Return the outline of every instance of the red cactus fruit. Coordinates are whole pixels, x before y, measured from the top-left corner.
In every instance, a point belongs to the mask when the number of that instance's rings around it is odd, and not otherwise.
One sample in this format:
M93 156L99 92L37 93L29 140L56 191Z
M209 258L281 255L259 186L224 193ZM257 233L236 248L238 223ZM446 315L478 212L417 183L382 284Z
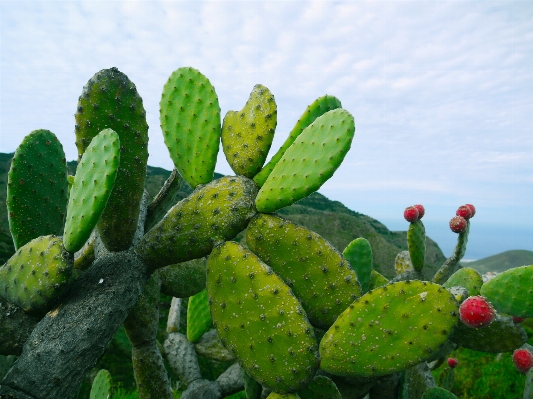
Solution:
M528 350L524 349L518 349L513 352L513 362L515 366L519 371L523 373L527 373L533 366L533 355Z
M407 221L412 223L413 222L417 221L419 217L419 212L417 208L413 206L409 206L411 207L407 207L404 212L404 217Z
M467 223L465 218L461 216L455 216L450 220L449 225L451 230L456 233L461 233L465 231L467 226Z
M471 210L470 207L466 206L467 205L462 205L457 209L456 214L458 216L460 216L467 220L471 218L473 215Z
M476 213L476 209L475 209L474 205L470 204L465 204L465 206L469 208L471 212L471 216L469 217L474 217L475 213Z
M457 367L458 363L457 359L453 358L448 358L447 362L449 367L453 369L453 368Z
M473 328L480 328L485 327L491 324L495 317L495 311L490 303L482 296L471 296L464 301L460 306L459 310L460 314L460 320L467 326Z
M527 319L522 317L513 316L513 322L516 324L521 323Z
M412 206L418 210L418 220L422 219L425 213L425 209L423 205L419 204L414 205Z

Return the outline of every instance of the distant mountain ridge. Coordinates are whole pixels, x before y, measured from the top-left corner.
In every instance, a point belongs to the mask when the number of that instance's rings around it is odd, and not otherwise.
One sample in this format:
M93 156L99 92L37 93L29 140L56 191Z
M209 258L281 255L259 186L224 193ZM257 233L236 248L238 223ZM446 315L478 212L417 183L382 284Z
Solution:
M359 237L368 239L372 247L374 258L374 268L390 279L395 276L394 265L395 256L400 252L407 249L406 232L391 231L384 225L377 220L349 209L340 202L330 200L318 192L290 206L282 209L277 213L316 232L325 238L341 252L349 242ZM4 204L0 210L0 264L4 263L12 254L14 250L8 226L7 213L7 208ZM423 272L429 280L446 259L437 243L427 237L426 265ZM162 168L147 166L146 189L152 197L156 195L171 172ZM0 153L0 203L5 204L6 198L7 176L13 154L6 154ZM181 200L191 193L191 188L184 184L178 196ZM69 173L74 175L77 161L69 161L68 165ZM235 240L244 242L244 234L240 233ZM215 178L221 178L221 174L215 174Z
M478 271L482 274L489 272L503 272L511 268L533 264L533 251L523 250L511 250L498 254L494 255L475 261L462 263L463 267L469 267Z

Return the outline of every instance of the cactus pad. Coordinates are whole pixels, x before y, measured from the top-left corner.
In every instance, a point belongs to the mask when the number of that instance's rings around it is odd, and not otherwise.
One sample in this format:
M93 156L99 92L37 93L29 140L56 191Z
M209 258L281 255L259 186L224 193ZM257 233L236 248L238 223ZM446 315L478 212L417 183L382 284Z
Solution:
M408 250L410 255L410 259L414 269L419 272L421 272L423 268L424 264L426 249L426 239L425 228L421 220L417 220L417 221L410 223L407 234Z
M159 223L150 230L135 247L135 251L145 262L153 267L161 267L207 256L216 244L233 238L246 227L249 221L256 213L254 201L258 188L252 180L242 177L229 177L219 179L197 189L188 197L176 204Z
M325 376L316 376L307 387L302 390L298 391L298 395L299 395L301 399L343 399L336 385L332 380Z
M515 324L510 317L505 317L497 314L496 317L490 325L482 328L471 328L459 322L457 326L450 338L451 341L463 347L473 350L494 353L511 352L524 344L527 340L527 335L521 324Z
M289 205L309 195L319 189L333 174L341 164L351 145L355 129L354 120L351 114L343 109L337 109L328 112L319 117L301 133L297 139L287 150L281 159L276 165L260 190L256 200L257 211L265 213L270 213Z
M371 278L369 286L369 290L372 290L381 286L388 284L389 280L378 272L374 270L372 270Z
M275 392L271 392L266 399L301 399L299 395L294 393L290 393L282 394Z
M319 365L317 349L318 345L312 329L302 308L288 286L265 264L254 254L237 243L227 242L214 248L209 258L207 268L207 288L213 321L223 343L237 358L240 365L251 377L263 385L280 393L292 392L302 388L312 379Z
M258 214L250 223L247 228L246 237L248 247L267 264L290 286L294 294L300 301L313 325L320 328L327 329L355 298L359 297L362 293L356 274L347 261L332 245L319 235L304 227L276 215Z
M84 87L79 99L76 115L76 143L80 159L94 137L107 127L118 133L120 141L120 164L112 192L98 225L98 231L107 249L111 251L121 251L129 248L136 230L141 200L143 194L148 154L148 126L146 122L146 115L141 98L135 86L128 77L116 68L102 70L95 74Z
M228 162L235 173L252 179L261 169L265 161L273 139L277 122L277 109L274 97L268 89L261 85L255 85L243 109L239 111L229 111L224 118L221 135L223 150Z
M458 399L456 395L455 395L451 392L443 388L439 387L433 387L424 392L424 393L421 398L422 399Z
M187 314L187 337L190 342L195 343L207 332L212 323L209 306L207 292L205 289L197 294L189 298Z
M111 375L107 370L101 369L97 374L93 382L92 387L90 393L90 399L112 399L114 391L113 386Z
M189 67L182 67L172 73L164 87L160 104L160 121L165 143L176 168L184 179L193 189L200 184L209 183L213 178L218 151L221 132L219 102L214 88L206 77L197 70Z
M0 295L10 302L18 306L27 312L41 314L47 311L51 302L59 296L69 283L73 265L73 255L65 250L60 236L42 236L31 241L17 251L0 270Z
M272 158L253 179L260 188L264 183L276 165L287 150L304 130L308 126L315 121L315 119L327 112L341 107L341 103L335 96L326 95L315 100L312 104L308 106L290 133L288 137L282 146Z
M440 285L415 280L388 284L369 292L357 300L337 318L320 343L321 369L334 375L347 376L378 376L397 372L425 361L445 343L458 321L458 306L452 295Z
M451 276L443 285L446 288L451 288L455 286L463 287L467 289L469 296L476 296L480 294L480 290L483 284L483 279L480 273L474 269L465 267L460 269Z
M485 284L481 288L481 295L487 298L492 304L498 312L504 313L519 317L533 317L533 265L529 265L510 269L498 275Z
M351 266L355 271L356 273L363 292L367 292L369 288L373 265L373 260L372 249L369 242L364 238L360 237L349 243L343 252L343 256L348 260Z
M70 194L64 236L64 247L71 252L75 252L81 249L87 240L105 208L114 184L120 160L120 144L118 134L110 129L105 129L95 137L85 151L78 166L74 182Z
M8 175L7 196L8 220L15 247L18 249L37 237L53 234L60 235L63 229L68 193L67 167L63 147L55 135L47 130L36 130L26 136L15 152Z

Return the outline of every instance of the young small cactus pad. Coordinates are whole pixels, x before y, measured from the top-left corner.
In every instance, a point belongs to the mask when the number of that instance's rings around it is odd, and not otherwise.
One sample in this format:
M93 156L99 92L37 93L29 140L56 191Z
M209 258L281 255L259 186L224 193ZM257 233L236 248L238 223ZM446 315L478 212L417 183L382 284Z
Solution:
M61 237L51 236L42 236L31 241L17 251L0 270L0 295L10 302L18 306L27 312L42 314L48 310L48 306L63 290L70 280L73 264L73 255L64 249Z
M120 160L120 143L118 134L110 129L105 129L95 137L85 151L78 166L77 171L70 194L65 227L64 240L65 248L72 253L81 249L87 240L105 208L112 190Z
M407 234L408 248L409 253L411 262L413 266L416 271L421 272L424 266L425 257L426 251L426 239L425 228L421 220L417 220L414 222L410 223Z
M221 138L224 153L228 162L235 173L252 179L261 169L265 161L273 139L277 122L277 107L272 93L264 85L255 85L243 109L239 111L228 111L223 122Z
M36 130L26 136L14 154L8 176L7 195L8 221L15 248L18 249L35 238L46 235L60 235L63 229L68 193L67 166L62 145L54 134L47 130Z
M465 267L460 269L451 276L443 285L446 288L451 288L455 286L460 286L466 288L468 291L469 296L476 296L480 294L480 290L483 284L483 279L480 273L476 269Z
M314 326L325 329L329 328L337 318L355 298L359 297L362 293L356 274L347 261L332 245L319 235L304 227L276 215L260 214L250 221L246 234L247 245L261 260L270 266L291 288L294 294L300 301L308 316L310 321Z
M202 290L201 292L189 298L187 316L187 337L190 342L195 343L207 332L212 323L211 318L208 300L207 290Z
M368 240L362 237L359 237L348 244L344 250L343 255L357 274L358 281L361 284L362 292L368 292L373 268L373 256L372 249Z
M113 391L114 391L113 386L111 375L106 369L101 369L97 374L93 382L92 387L90 393L90 399L112 399Z
M448 291L437 284L415 280L388 284L369 292L352 303L337 319L320 343L321 369L334 375L367 377L384 375L404 370L426 360L444 344L458 321L457 313L458 307L456 301Z
M100 236L107 249L111 251L123 251L130 247L136 230L141 200L144 188L148 155L148 126L142 101L133 82L123 73L116 68L100 70L87 82L79 99L76 115L76 143L80 159L93 138L106 128L112 129L119 135L121 148L120 155L120 163L112 193L98 224Z
M263 185L274 168L287 150L304 130L319 117L330 110L341 108L341 103L335 96L326 95L319 98L309 105L299 119L282 146L272 158L253 179L260 188Z
M491 324L495 317L495 312L491 304L482 296L471 296L462 303L459 310L460 312L460 320L467 326L473 328L480 328L485 327Z
M355 130L354 120L352 115L344 109L337 109L328 112L319 117L301 133L297 140L289 147L281 159L276 165L260 190L256 199L257 211L265 213L270 213L289 205L309 195L319 189L333 174L341 164L351 145Z
M196 69L189 67L182 67L172 73L164 87L160 103L160 121L165 143L176 168L187 183L194 189L200 184L210 183L213 177L218 152L221 133L220 114L220 108L217 95L214 88L206 77Z
M485 284L481 288L481 294L487 298L499 312L509 314L520 317L533 317L533 265L529 265L510 269L498 275Z
M227 242L214 248L209 258L207 268L207 291L209 295L212 318L223 344L236 356L242 368L253 378L264 386L281 393L293 392L304 387L314 375L319 365L318 346L312 327L298 301L289 288L275 273L254 254L237 243Z

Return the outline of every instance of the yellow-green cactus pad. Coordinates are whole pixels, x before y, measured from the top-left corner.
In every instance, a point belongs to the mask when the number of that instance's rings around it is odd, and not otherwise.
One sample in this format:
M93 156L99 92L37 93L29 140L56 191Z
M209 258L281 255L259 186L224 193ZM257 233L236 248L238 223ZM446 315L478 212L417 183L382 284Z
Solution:
M299 395L294 393L289 393L283 394L276 392L272 392L268 395L267 399L301 399Z
M302 390L298 391L298 395L299 395L301 399L343 399L336 385L332 380L325 376L315 376L314 378L308 386Z
M497 311L514 316L528 318L533 317L533 265L523 266L510 269L498 275L483 285L480 291L482 296L486 297L490 301Z
M214 181L204 186L198 187L192 194L175 205L160 222L149 231L135 247L135 251L145 262L153 267L157 268L207 256L216 244L232 239L247 226L248 222L256 214L254 199L257 193L257 187L252 180L239 176L235 177L229 176Z
M195 343L208 331L212 323L211 318L208 297L207 291L205 289L197 294L189 298L187 314L187 337L190 342Z
M343 256L348 260L351 266L356 272L360 284L363 292L367 292L369 288L373 266L373 258L372 249L369 242L364 238L361 237L354 240L347 245L343 252Z
M65 250L60 237L49 235L51 236L42 236L31 241L17 251L0 270L0 295L10 302L18 306L28 313L43 314L49 309L49 305L62 293L70 281L73 265L73 255Z
M350 266L349 262L327 241L315 232L276 215L259 214L251 220L246 232L246 241L249 248L253 252L274 270L291 288L295 296L299 299L311 322L314 326L325 329L329 328L335 320L347 307L352 301L363 294L355 272Z
M469 296L475 296L480 294L480 290L483 284L483 279L481 275L478 271L471 268L461 268L451 276L443 285L446 288L450 288L456 286L463 287L467 289Z
M334 375L367 377L385 375L404 370L426 360L444 344L458 322L458 306L452 295L442 286L432 283L414 280L388 284L369 292L355 301L337 319L333 325L326 333L320 344L321 369Z
M505 317L497 314L496 317L490 325L482 328L471 328L460 322L449 339L458 345L472 350L493 353L511 352L520 347L527 342L527 335L522 326L518 323L514 323L511 317Z
M148 152L148 126L142 100L133 82L123 73L116 68L100 70L87 82L79 99L75 120L76 143L80 159L95 136L105 129L113 129L120 137L120 163L112 193L97 226L102 240L109 251L123 251L130 247L136 230L141 201L144 190Z
M90 393L90 399L109 399L113 398L114 389L112 380L111 375L106 369L101 369L97 374L93 382L92 387Z
M408 250L410 255L410 259L414 269L419 272L421 272L423 268L424 264L426 249L426 239L425 228L421 220L417 220L416 222L410 223L407 234Z
M287 150L281 159L276 165L261 188L256 199L256 206L258 211L264 213L270 213L292 204L316 191L330 178L340 165L350 148L355 129L353 116L347 111L343 109L337 109L328 112L319 117L301 133L297 139Z
M282 146L272 158L253 179L260 188L262 186L276 165L287 150L304 130L308 126L315 121L315 119L327 112L334 109L341 108L341 102L336 97L329 95L321 96L311 104L306 109L299 119Z
M311 326L304 311L288 286L271 269L249 250L234 242L227 242L215 248L209 257L207 268L207 288L213 321L224 346L234 354L242 368L254 379L266 387L281 393L295 392L309 383L319 366L318 345Z
M64 247L71 252L75 252L81 249L89 237L101 216L107 203L112 191L120 161L120 143L118 134L110 129L105 129L95 137L85 151L77 168L77 172L70 193L64 236Z
M51 234L60 235L63 229L68 195L67 167L63 147L55 135L47 130L36 130L26 136L15 152L8 175L7 194L8 221L16 250L37 237Z
M192 188L196 188L199 184L209 183L213 178L219 146L221 131L219 102L214 88L206 77L196 69L189 67L182 67L172 73L164 87L160 104L160 121L165 143L175 166L183 178Z
M371 279L369 285L369 290L372 290L381 286L385 285L389 283L389 280L378 272L374 270L372 270Z
M277 109L274 97L267 87L260 85L255 85L243 109L239 111L228 111L223 122L221 137L224 154L233 171L237 174L252 178L260 171L265 161L272 143L277 122Z

